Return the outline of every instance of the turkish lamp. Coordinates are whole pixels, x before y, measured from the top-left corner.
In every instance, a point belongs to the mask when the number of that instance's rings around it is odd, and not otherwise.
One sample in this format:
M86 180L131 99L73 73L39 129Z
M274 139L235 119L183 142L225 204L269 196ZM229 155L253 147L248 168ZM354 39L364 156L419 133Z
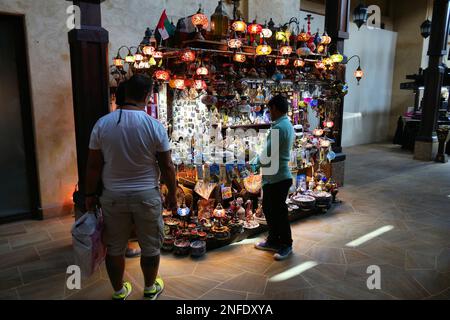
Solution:
M355 72L354 75L358 82L358 86L360 84L360 80L364 77L364 71L361 69L360 65Z

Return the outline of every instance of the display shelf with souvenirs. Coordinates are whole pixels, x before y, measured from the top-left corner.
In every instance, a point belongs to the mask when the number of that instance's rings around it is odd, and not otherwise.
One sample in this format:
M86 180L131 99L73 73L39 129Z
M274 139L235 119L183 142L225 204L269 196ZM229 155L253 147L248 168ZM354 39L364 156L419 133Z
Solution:
M290 105L288 115L294 127L296 137L289 164L293 175L293 184L287 202L291 221L310 214L325 213L337 201L338 185L334 180L331 163L336 156L332 148L336 136L342 128L337 124L339 100L348 93L346 84L336 79L344 57L330 47L332 40L325 32L311 32L310 16L306 17L307 27L301 29L298 20L294 18L278 27L271 21L267 24L247 23L238 17L228 19L220 1L212 17L215 28L208 31L209 19L201 10L183 21L188 21L196 28L194 33L183 33L179 27L175 36L164 41L157 41L152 31L148 29L142 42L135 50L129 49L127 56L122 57L119 52L114 60L112 76L119 82L136 73L146 73L154 79L156 87L149 113L156 116L166 127L171 140L173 161L176 167L178 183L177 199L179 208L176 215L164 209L165 236L163 249L178 255L203 256L207 250L229 244L267 230L262 204L262 173L251 160L262 152L271 124L267 103L274 95L281 94L287 97ZM312 110L320 125L312 128L308 120ZM161 191L163 196L167 194L167 188L162 186Z

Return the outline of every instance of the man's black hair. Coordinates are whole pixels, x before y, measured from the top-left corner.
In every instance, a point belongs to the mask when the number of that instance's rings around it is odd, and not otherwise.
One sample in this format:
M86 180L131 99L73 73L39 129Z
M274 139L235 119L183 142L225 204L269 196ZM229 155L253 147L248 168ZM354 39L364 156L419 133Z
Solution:
M287 98L280 94L279 94L275 96L269 101L268 106L272 106L282 113L287 113L289 108L289 104Z
M127 82L125 88L125 100L132 100L139 101L144 100L147 95L151 91L153 82L151 78L146 75L140 74L136 74L131 77Z
M116 90L115 97L116 95L116 103L117 107L121 107L125 105L126 101L125 96L126 92L126 85L127 81L121 81L119 85Z

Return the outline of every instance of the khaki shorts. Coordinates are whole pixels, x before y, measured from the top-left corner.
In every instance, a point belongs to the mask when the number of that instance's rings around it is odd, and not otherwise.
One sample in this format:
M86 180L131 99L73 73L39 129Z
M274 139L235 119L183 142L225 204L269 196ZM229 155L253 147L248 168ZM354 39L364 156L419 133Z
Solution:
M104 234L104 240L107 247L107 254L111 256L121 256L125 254L127 247L129 238L134 225L135 227L138 241L142 251L142 256L151 257L159 255L162 245L164 237L164 225L162 215L162 204L159 189L155 188L150 190L140 192L128 193L115 193L104 190L103 194L100 200L102 207L105 225Z

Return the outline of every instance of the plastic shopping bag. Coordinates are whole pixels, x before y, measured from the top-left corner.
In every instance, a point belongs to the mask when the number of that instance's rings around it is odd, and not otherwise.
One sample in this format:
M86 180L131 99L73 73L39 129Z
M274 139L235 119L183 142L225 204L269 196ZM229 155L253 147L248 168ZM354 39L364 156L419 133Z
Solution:
M72 228L72 234L73 246L75 253L75 262L80 267L81 273L83 278L88 278L96 271L105 258L106 254L106 248L102 241L103 221L101 210L97 210L95 213L89 212L85 214L75 222Z

